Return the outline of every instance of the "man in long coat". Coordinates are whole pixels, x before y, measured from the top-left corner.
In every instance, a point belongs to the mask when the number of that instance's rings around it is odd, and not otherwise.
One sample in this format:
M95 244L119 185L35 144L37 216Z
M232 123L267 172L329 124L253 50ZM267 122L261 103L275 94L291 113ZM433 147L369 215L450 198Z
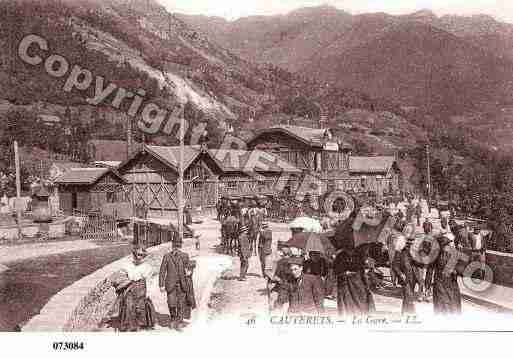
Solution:
M403 248L397 248L392 262L392 270L398 278L399 283L402 287L403 295L403 299L401 313L403 314L415 314L415 307L414 303L415 299L414 294L414 290L416 282L415 270L410 253L410 249L412 242L412 238L408 238Z
M172 250L164 256L161 264L159 276L159 285L161 292L167 293L167 301L171 319L171 328L179 331L185 326L184 319L184 314L186 310L187 302L187 292L190 288L187 278L187 268L190 267L188 254L181 251L181 241L177 238L172 245Z
M305 314L322 314L323 310L323 303L324 293L321 282L319 277L303 273L303 259L299 257L295 257L288 260L293 279L280 286L280 292L276 307L281 308L287 301L289 304L288 313Z
M239 248L240 270L240 274L239 281L246 281L246 276L249 266L249 258L251 257L252 253L250 239L248 231L249 231L248 226L242 225L239 229Z
M266 223L262 223L259 234L258 239L258 254L261 266L262 274L263 278L272 279L267 276L268 269L266 268L270 267L270 257L272 253L272 232Z

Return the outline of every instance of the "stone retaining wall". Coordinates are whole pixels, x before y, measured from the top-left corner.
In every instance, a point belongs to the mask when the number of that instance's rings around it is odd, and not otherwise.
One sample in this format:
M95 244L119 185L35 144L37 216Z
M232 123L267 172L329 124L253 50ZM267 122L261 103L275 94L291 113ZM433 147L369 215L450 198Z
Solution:
M39 315L32 318L21 330L25 331L95 331L115 303L116 295L111 280L113 274L120 270L132 258L129 256L108 265L90 275L83 278L55 295L42 309ZM163 256L170 248L171 243L167 243L148 249L149 254L147 261L157 271Z
M505 253L493 251L487 251L486 255L486 259L487 263L491 268L493 272L494 276L494 284L508 287L513 288L513 254L509 253Z
M53 239L56 238L62 238L65 236L66 224L70 220L68 219L47 223L35 223L31 222L23 223L22 221L21 230L23 236L29 238L34 238L38 236L46 236ZM18 238L18 226L14 224L0 227L0 241L5 240L14 240Z

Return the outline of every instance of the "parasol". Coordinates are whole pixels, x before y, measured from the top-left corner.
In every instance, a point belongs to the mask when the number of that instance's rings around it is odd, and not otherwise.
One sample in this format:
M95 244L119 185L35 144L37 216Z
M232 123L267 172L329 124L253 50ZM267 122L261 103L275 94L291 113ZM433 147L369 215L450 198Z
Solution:
M289 228L303 228L304 232L322 233L322 228L321 223L317 220L313 218L309 217L299 217L290 222L289 224Z
M316 251L322 253L322 254L333 253L335 252L335 248L331 242L328 235L321 234L317 233L297 233L288 241L286 243L287 246L292 247L303 249L305 253Z

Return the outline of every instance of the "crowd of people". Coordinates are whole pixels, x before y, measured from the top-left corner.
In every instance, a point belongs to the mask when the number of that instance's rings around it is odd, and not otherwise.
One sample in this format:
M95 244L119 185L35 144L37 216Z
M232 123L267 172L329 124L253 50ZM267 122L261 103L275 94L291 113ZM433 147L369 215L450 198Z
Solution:
M313 251L306 252L304 248L282 246L279 251L280 260L276 261L271 260L272 233L265 222L267 213L264 201L227 201L220 216L222 224L222 249L232 243L241 260L240 280L245 280L249 258L256 248L261 264L262 275L268 283L270 305L271 309L278 309L288 302L290 312L323 312L324 298L336 298L339 315L361 315L371 313L375 310L373 292L383 285L384 272L377 267L377 259L370 246L355 246L350 242L330 254ZM457 268L447 271L451 247L470 253L470 260L485 261L486 241L479 227L469 228L468 224L457 223L450 211L431 209L423 198L408 198L403 201L384 203L375 206L394 216L394 233L403 235L393 242L392 254L386 264L389 269L391 284L399 289L402 297L402 314L415 314L415 301L433 301L434 312L441 314L457 314L461 312L461 297L457 279L460 274ZM437 256L429 263L421 263L412 256L411 247L420 230L431 235L438 243L440 250ZM292 237L304 232L303 228L292 228ZM433 218L440 221L440 228L434 226Z
M342 316L371 314L376 310L373 293L386 286L386 272L381 266L388 267L391 285L402 298L401 314L415 314L417 301L432 301L435 314L461 314L461 296L457 278L462 273L458 267L448 267L451 258L451 250L456 249L469 254L471 261L485 262L486 240L478 226L471 228L465 223L458 222L449 211L437 211L430 208L422 198L412 198L394 203L390 202L374 206L393 217L393 232L387 246L379 243L375 246L355 245L354 241L337 241L341 245L330 252L293 245L292 239L302 236L321 236L323 233L309 233L309 229L298 226L291 228L291 241L281 242L278 248L278 260L273 254L273 233L266 221L270 219L268 201L256 197L241 201L237 199L224 199L218 210L218 214L221 225L221 242L219 248L224 253L238 256L240 260L240 281L246 281L250 258L256 254L260 262L261 276L265 279L270 311L281 311L288 302L288 313L324 314L324 299L336 300L338 314ZM147 281L155 274L144 260L147 254L144 249L136 247L133 253L133 260L122 272L122 276L114 283L118 294L120 331L134 331L153 328L155 324L155 310L147 294ZM160 291L166 295L172 328L179 331L183 329L196 305L192 277L195 265L181 249L181 242L173 241L172 250L164 256L158 275ZM411 247L421 231L431 236L441 249L429 263L419 262L412 254ZM346 221L354 220L357 215L353 213ZM429 254L430 248L419 248ZM433 219L441 221L435 227ZM351 223L343 228L353 228Z

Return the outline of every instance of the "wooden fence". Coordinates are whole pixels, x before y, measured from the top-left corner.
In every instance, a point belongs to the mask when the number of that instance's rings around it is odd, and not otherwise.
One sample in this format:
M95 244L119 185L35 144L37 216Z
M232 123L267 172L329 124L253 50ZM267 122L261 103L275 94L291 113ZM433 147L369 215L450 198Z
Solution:
M133 244L142 246L146 248L159 245L163 243L172 242L173 239L177 234L176 230L172 227L144 221L139 220L139 221L134 222L134 237Z
M116 218L114 216L96 215L89 215L85 220L81 235L82 239L87 240L115 240L119 238Z

